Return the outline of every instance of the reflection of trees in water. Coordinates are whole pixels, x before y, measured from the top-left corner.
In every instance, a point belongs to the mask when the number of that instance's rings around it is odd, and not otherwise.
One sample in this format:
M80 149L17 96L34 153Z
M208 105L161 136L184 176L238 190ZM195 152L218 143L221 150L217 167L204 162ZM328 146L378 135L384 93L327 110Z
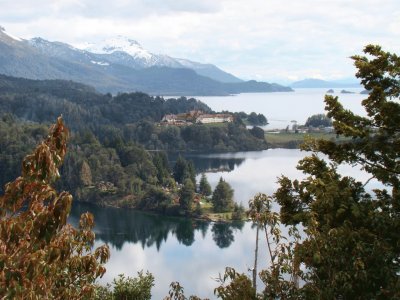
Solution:
M230 246L233 241L234 243L234 234L233 230L239 229L240 231L243 227L244 223L242 222L238 222L233 224L218 223L214 223L214 224L211 230L212 232L213 239L219 248L226 248Z
M166 241L170 233L182 244L189 246L193 244L196 230L201 232L204 238L206 234L210 223L208 222L179 218L174 218L163 216L148 214L131 210L127 210L115 208L103 208L83 203L74 203L69 222L76 226L79 219L79 215L89 210L95 216L95 225L96 239L99 239L106 243L110 244L120 250L125 242L140 243L143 248L155 246L159 250L162 243ZM233 230L237 228L240 229L244 226L242 222L241 225L233 224L214 224L212 229L213 233L213 239L219 247L228 247L234 240Z
M206 155L193 155L182 153L181 154L185 159L193 161L196 169L196 173L210 172L227 171L232 171L243 163L245 159L243 158L228 158L214 157L210 157ZM175 164L178 154L176 153L171 153L167 156L169 156L169 160L172 166Z

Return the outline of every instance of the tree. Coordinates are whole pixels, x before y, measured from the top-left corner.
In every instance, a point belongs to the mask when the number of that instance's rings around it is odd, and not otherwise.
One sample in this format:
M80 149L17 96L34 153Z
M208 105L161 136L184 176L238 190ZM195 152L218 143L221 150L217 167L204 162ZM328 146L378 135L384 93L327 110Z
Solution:
M81 170L80 174L80 178L83 185L86 186L92 185L92 176L90 167L86 160L82 162Z
M137 277L133 278L129 277L125 278L125 276L121 274L117 277L119 278L113 280L113 290L111 290L111 285L105 286L107 287L97 286L96 295L95 300L109 300L118 299L125 300L123 299L136 300L151 300L151 289L154 285L154 277L151 273L147 272L144 275L143 271L139 271Z
M189 178L186 178L182 187L179 193L180 197L180 206L183 210L188 211L192 210L191 209L194 197L194 192L195 192L193 183L192 182Z
M400 59L397 55L385 52L378 46L369 45L363 50L368 56L352 56L358 71L356 75L367 90L372 91L362 103L367 113L366 117L358 116L343 108L336 97L326 95L325 100L328 117L333 118L333 126L338 134L352 139L338 145L331 141L309 140L302 149L325 153L332 161L328 163L314 153L299 162L298 168L309 176L301 181L281 177L279 181L280 187L274 195L281 207L281 217L284 224L303 224L306 237L296 248L297 259L308 271L303 277L305 284L302 289L304 294L312 295L316 298L371 299L381 298L392 299L400 297L400 195L399 191L400 183ZM341 162L359 166L382 184L381 188L365 191L369 180L364 183L338 173L338 167Z
M212 200L214 211L219 212L229 211L232 208L233 204L233 196L234 192L229 184L223 180L222 176L214 191L212 196Z
M358 69L357 75L366 89L372 91L363 102L367 112L367 117L357 116L343 108L336 97L326 96L325 100L328 116L334 119L333 125L337 133L352 139L339 144L322 140L308 140L302 148L315 153L300 161L297 167L309 176L302 180L291 180L283 175L279 180L280 186L273 196L258 195L250 204L250 217L255 221L264 225L271 266L259 274L265 286L264 292L257 295L258 299L398 299L400 295L400 214L399 180L400 170L400 105L399 101L400 89L400 60L396 55L385 52L378 46L367 46L364 52L372 57L354 56L355 64ZM344 162L360 166L374 178L381 183L382 187L369 192L365 190L369 180L364 183L338 173L338 166ZM251 282L245 275L241 281L247 284L225 286L221 285L216 290L219 296L250 292ZM280 231L280 221L289 227L289 237L285 238ZM271 201L277 201L281 207L279 214L271 211ZM326 163L316 152L321 152L329 157L331 161ZM304 234L301 239L296 227L301 223ZM298 281L300 277L304 284L299 288Z
M195 167L193 161L189 160L187 164L187 174L188 178L192 181L194 187L196 187L196 174Z
M165 152L157 152L153 155L152 160L154 165L157 171L157 176L158 182L164 185L166 185L170 179L170 175L171 171L170 170L168 158Z
M173 176L175 180L179 183L183 183L184 179L188 176L187 170L188 168L186 159L184 159L180 154L173 168Z
M183 157L180 154L173 168L173 176L174 178L177 182L182 184L186 178L189 178L192 182L195 187L196 183L195 174L195 169L194 165L192 161L188 161Z
M259 139L260 139L264 140L265 138L265 133L263 129L259 127L255 126L253 126L253 128L248 131L255 137Z
M263 114L257 114L254 112L253 112L249 114L247 120L248 121L250 125L259 126L267 125L268 123L267 119L266 118Z
M0 295L6 299L38 298L49 299L53 298L66 299L94 298L94 281L105 273L105 269L102 265L109 259L109 250L107 246L102 246L91 252L95 236L92 230L94 224L92 214L86 213L81 215L78 230L67 224L67 218L71 208L72 196L66 192L57 193L51 185L59 176L58 169L64 160L68 135L68 131L64 126L62 119L58 118L57 123L51 127L49 137L36 148L33 154L26 156L22 165L22 176L5 186L5 195L0 197Z
M211 187L209 183L205 174L203 172L200 180L199 187L200 192L203 196L207 196L211 195L212 192Z
M308 118L305 124L305 126L310 127L320 127L320 126L324 127L328 127L332 126L332 119L326 115L324 114L316 114L309 117Z

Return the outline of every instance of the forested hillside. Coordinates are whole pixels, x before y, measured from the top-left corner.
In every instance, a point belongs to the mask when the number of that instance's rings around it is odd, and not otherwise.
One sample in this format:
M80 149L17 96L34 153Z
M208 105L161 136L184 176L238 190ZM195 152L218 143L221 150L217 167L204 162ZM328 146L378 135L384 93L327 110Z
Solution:
M71 133L68 153L62 169L62 180L58 183L60 188L70 190L77 199L103 203L105 199L124 199L124 205L131 205L133 201L144 199L156 199L171 204L171 197L166 197L162 189L175 185L171 175L171 164L163 150L174 151L219 151L258 150L266 148L265 139L255 136L247 129L242 120L252 119L250 115L236 113L235 122L213 125L160 126L159 122L165 114L174 114L187 112L191 110L201 110L208 113L212 112L208 106L193 98L164 99L160 97L152 97L143 93L120 94L116 96L99 94L91 87L68 81L55 80L39 81L0 76L0 176L0 187L1 191L5 183L17 177L22 158L45 136L48 125L62 115Z

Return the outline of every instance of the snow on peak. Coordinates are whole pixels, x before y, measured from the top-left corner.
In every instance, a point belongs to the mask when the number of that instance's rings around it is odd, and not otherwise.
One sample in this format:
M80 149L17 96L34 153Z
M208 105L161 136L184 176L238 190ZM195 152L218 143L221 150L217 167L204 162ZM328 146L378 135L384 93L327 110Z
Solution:
M15 36L6 31L6 29L4 27L0 26L0 32L1 32L6 35L10 38L17 41L22 41L22 39Z
M82 49L92 53L103 54L110 54L119 51L124 52L134 57L146 60L150 60L153 56L151 53L144 49L142 47L137 41L121 36L116 37L107 39L102 42L96 44L92 43L88 43L83 46Z

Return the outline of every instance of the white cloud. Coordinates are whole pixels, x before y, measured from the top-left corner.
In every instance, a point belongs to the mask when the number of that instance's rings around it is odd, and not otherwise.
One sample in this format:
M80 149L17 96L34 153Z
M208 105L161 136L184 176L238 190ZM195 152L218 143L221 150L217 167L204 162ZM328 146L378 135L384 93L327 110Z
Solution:
M87 41L96 41L104 38L121 34L136 39L146 48L153 52L205 62L213 63L230 72L247 79L254 78L269 80L310 77L316 73L327 79L353 75L354 69L349 56L361 52L363 46L369 43L380 43L385 49L398 52L400 45L400 8L397 0L355 0L351 1L337 0L305 0L301 1L291 0L284 1L272 0L238 0L234 1L156 0L145 1L141 0L117 0L112 2L96 0L40 0L33 2L29 0L13 1L1 1L0 19L8 31L22 37L40 36L52 40L59 40L75 44Z

